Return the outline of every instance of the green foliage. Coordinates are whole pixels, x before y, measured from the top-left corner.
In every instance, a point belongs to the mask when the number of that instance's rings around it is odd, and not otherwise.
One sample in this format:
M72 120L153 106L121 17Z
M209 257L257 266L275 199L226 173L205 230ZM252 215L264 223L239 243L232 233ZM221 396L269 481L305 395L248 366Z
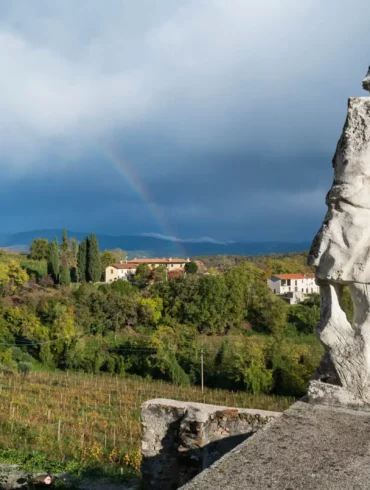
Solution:
M72 256L74 260L77 260L78 249L78 245L77 240L74 236L71 241L71 246Z
M354 306L348 286L344 286L342 300L342 306L344 310L349 321L352 322L354 315Z
M287 395L302 396L306 393L308 384L314 373L320 361L323 354L323 348L316 338L308 336L306 339L299 341L291 339L284 339L272 345L270 355L274 379L273 392L278 393L283 393Z
M90 238L88 242L87 255L87 278L89 281L96 282L100 281L101 277L101 271L102 273L101 265L99 247L97 238L95 234L91 233Z
M69 241L67 234L67 232L65 228L63 230L62 238L62 242L60 248L60 249L62 252L66 252L68 251L70 246Z
M79 245L78 249L77 264L78 274L79 280L84 283L87 279L87 263L88 243L88 239L86 236L85 238Z
M62 267L60 274L60 278L59 281L61 285L65 286L69 286L71 282L71 275L69 267Z
M139 301L138 317L141 325L146 326L151 326L156 325L159 321L162 315L163 306L163 302L161 298L157 297L150 298L140 298Z
M18 372L19 372L25 375L31 372L32 370L32 364L27 362L19 362L18 365Z
M0 263L0 288L4 291L14 291L19 286L27 282L29 278L25 270L22 269L18 262L12 260L8 263Z
M45 260L48 258L49 250L49 242L47 239L41 238L37 238L31 243L30 248L30 256L29 254L30 259L37 260Z
M23 371L23 363L49 368L81 370L92 373L105 372L123 375L134 374L150 378L160 378L181 385L200 383L200 349L204 351L205 382L207 386L246 390L251 393L302 394L320 359L322 347L312 334L319 315L319 297L313 295L300 305L290 306L270 292L265 279L269 272L266 259L234 261L237 265L228 265L229 256L221 266L208 269L209 274L189 273L167 281L167 271L163 266L152 270L145 264L140 264L133 282L120 280L107 284L86 283L86 269L92 275L95 251L99 260L99 280L102 266L117 259L110 251L104 251L100 256L97 242L92 234L91 240L86 239L78 247L77 260L82 283L73 288L49 288L50 277L45 275L39 280L40 287L29 281L24 264L32 265L34 269L45 267L45 262L21 258L17 255L5 254L0 255L0 284L2 295L0 306L0 367L3 372ZM59 279L60 285L69 285L70 271L76 263L76 253L70 248L60 250L55 240L50 244L48 266ZM343 300L348 315L352 315L350 295L346 290ZM270 260L269 266L278 267L284 256ZM2 344L9 344L8 348L1 348Z
M59 251L58 242L56 238L54 241L50 242L49 246L48 261L48 272L52 277L55 282L58 282L59 280L60 265L59 264Z
M167 279L167 267L163 265L158 265L160 266L155 267L151 274L152 278L156 281L166 281Z
M143 263L144 264L139 264L136 269L136 272L134 278L134 283L136 286L140 288L144 288L147 284L151 276L151 270L149 266L147 264Z
M312 295L303 302L297 305L293 305L289 307L288 314L288 322L296 326L297 331L308 334L313 334L318 323L320 318L320 295Z
M48 275L47 260L37 260L25 259L21 258L19 262L20 266L26 271L30 278L38 281L44 276Z
M185 272L190 274L194 274L197 273L198 269L198 266L195 261L194 263L193 261L191 262L187 262L185 265Z

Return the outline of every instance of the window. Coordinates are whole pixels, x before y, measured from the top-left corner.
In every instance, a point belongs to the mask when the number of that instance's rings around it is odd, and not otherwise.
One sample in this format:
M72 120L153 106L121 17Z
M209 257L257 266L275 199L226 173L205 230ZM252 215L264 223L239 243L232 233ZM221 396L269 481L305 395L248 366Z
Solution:
M115 273L114 272L113 268L112 270L111 268L111 274Z
M276 289L274 289L274 294L276 294Z
M175 267L174 266L174 264L171 264L171 268Z
M289 280L291 279L287 280L287 285L290 286L291 284L291 280Z
M304 288L302 288L302 292L304 292Z
M298 287L295 287L295 292L298 292Z
M295 283L296 287L298 285L298 281L296 279Z

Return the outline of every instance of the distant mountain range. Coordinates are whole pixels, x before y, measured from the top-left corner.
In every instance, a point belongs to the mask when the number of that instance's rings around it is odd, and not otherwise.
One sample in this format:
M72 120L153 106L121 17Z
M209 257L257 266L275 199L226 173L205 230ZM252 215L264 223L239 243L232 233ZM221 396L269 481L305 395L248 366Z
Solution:
M121 248L128 252L130 258L137 256L187 256L192 257L202 255L216 255L220 254L231 255L262 255L274 253L300 252L309 249L311 243L305 242L300 243L284 242L245 242L241 241L229 242L219 242L208 238L200 239L190 239L182 240L174 238L149 235L134 235L112 236L97 233L101 250L108 249ZM40 237L51 240L56 237L61 241L62 229L49 229L47 230L36 230L5 235L0 235L0 248L7 248L20 251L26 251L33 240ZM75 237L80 242L88 233L67 231L69 237Z

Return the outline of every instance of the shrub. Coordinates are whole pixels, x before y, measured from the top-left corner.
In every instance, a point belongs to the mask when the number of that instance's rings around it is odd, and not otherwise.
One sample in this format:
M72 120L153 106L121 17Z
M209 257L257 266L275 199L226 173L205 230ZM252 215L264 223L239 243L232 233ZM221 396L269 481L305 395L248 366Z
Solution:
M18 365L18 372L25 375L32 371L32 366L30 363L26 362L19 362Z

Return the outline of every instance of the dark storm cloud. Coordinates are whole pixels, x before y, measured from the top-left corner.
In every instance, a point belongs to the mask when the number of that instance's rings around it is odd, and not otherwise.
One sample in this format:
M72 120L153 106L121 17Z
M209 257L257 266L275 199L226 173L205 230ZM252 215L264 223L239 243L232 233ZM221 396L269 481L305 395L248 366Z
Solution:
M331 180L331 160L345 117L347 96L361 94L360 82L369 61L367 45L370 5L367 1L317 0L266 0L262 2L239 0L141 0L137 2L113 0L106 5L97 0L57 3L46 0L35 3L18 0L0 6L0 65L3 75L0 81L0 168L2 177L0 203L5 210L3 230L63 226L115 233L139 232L168 233L170 229L180 236L208 235L223 239L237 237L303 240L311 237L324 213L324 197Z

